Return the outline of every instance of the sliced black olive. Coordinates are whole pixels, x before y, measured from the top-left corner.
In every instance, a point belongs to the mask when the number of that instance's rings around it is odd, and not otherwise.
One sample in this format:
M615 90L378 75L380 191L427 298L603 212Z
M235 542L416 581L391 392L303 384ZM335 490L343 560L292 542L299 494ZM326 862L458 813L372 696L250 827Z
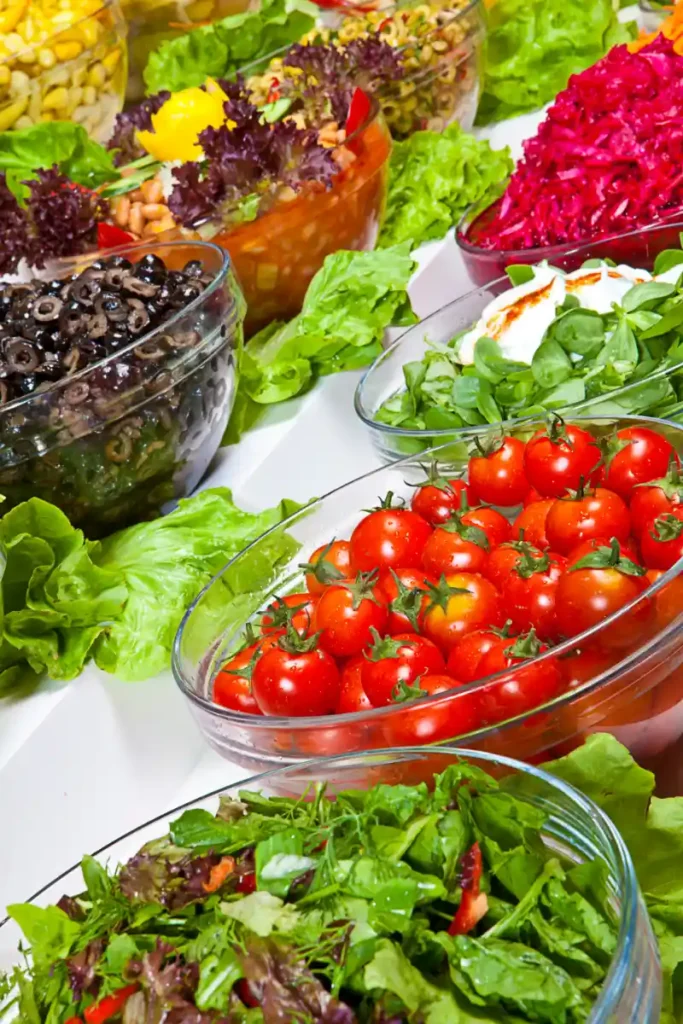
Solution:
M93 339L98 339L103 337L109 332L109 321L104 313L97 313L89 318L87 330L89 337Z
M188 304L192 302L201 295L204 290L200 282L191 280L186 283L180 291L180 294L184 303Z
M63 301L57 295L46 295L35 302L33 308L33 316L38 321L46 323L56 320L59 316L63 307Z
M153 298L159 289L158 285L142 280L130 274L123 279L122 284L123 291L132 295L144 298Z
M62 280L56 279L45 282L44 294L49 295L59 295L63 284Z
M177 350L182 350L195 346L200 340L200 336L198 332L193 330L187 331L177 331L173 333L163 334L163 340L170 349Z
M183 273L187 276L193 278L199 278L203 272L203 266L199 260L189 260L183 268Z
M17 383L20 394L25 395L30 394L34 391L38 385L38 381L34 373L25 373Z
M131 309L127 316L126 324L128 329L131 334L136 335L144 331L150 322L149 314L145 308Z
M133 265L131 261L121 255L114 255L108 259L108 266L111 268L124 268L130 270Z
M76 381L66 388L64 394L65 401L71 406L75 406L80 404L87 399L90 391L89 385L84 381Z
M149 252L138 262L135 268L135 276L145 281L154 282L160 284L166 276L167 272L164 262L157 256Z
M95 309L96 313L103 313L109 322L113 323L117 323L125 320L128 312L127 308L122 298L118 295L111 292L102 292L95 301Z
M134 353L137 358L142 360L149 361L160 359L164 356L164 349L159 341L155 340L150 340L141 344L134 349Z
M113 288L117 289L121 288L122 282L129 272L128 268L124 266L118 267L114 266L106 271L104 277L104 284L109 288Z
M59 317L59 326L62 332L68 337L74 337L83 329L87 327L88 317L84 312L83 308L76 302L69 302L63 306L62 310Z
M5 346L5 358L10 371L21 373L31 373L40 364L40 354L35 344L22 338L17 337L9 340Z
M124 433L118 436L110 439L105 446L105 453L110 460L116 463L123 463L131 456L133 449L133 442L131 438Z
M101 283L91 275L84 274L80 279L72 283L69 290L69 298L74 300L84 307L90 309L93 305L95 300L101 291Z
M4 380L0 380L0 404L5 404L9 399L10 391L8 383Z

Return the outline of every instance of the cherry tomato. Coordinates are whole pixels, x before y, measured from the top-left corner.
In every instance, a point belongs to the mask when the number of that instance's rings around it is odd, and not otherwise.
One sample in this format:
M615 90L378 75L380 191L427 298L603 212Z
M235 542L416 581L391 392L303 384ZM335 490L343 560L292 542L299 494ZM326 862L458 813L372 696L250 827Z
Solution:
M293 628L301 635L308 636L313 632L313 625L317 603L317 598L308 593L298 593L281 597L276 597L268 606L262 617L261 624L262 631L265 635L280 631L285 628L290 617Z
M554 658L548 658L541 661L535 660L548 649L546 645L539 644L532 631L525 636L502 640L484 655L478 670L482 678L510 669L501 679L485 687L480 691L481 713L486 724L493 724L524 714L544 704L560 693L562 689L562 678Z
M362 670L365 660L361 654L352 658L346 663L341 671L340 688L336 709L336 714L344 714L370 710L372 705L365 692L362 685Z
M578 489L582 484L587 485L594 483L594 472L601 457L600 449L592 435L580 427L565 424L557 417L549 427L536 433L527 443L524 455L524 469L529 482L542 497L558 498Z
M599 487L584 494L579 493L576 497L557 499L548 511L546 522L546 534L551 548L561 554L567 554L581 542L596 537L610 536L625 542L629 536L631 523L628 509L621 497L609 490Z
M456 514L451 520L435 529L424 546L422 557L425 570L434 576L462 571L469 572L480 572L486 564L490 545L486 536L479 528L465 525L460 515Z
M629 559L622 557L616 540L607 548L601 548L585 556L564 573L558 584L556 595L556 616L559 633L566 637L575 636L593 627L641 595L647 585L644 570ZM601 647L611 648L630 645L638 635L649 616L649 601L644 601L628 614L628 620L620 622L608 632L601 633L598 639Z
M548 512L554 503L554 499L545 499L530 504L525 507L514 522L513 532L516 537L521 538L543 551L550 546L548 540L546 532L546 523Z
M670 512L657 517L646 526L641 535L640 542L643 561L648 569L670 569L683 555L683 506L677 506Z
M446 480L432 475L428 481L417 489L413 495L411 502L411 509L432 525L437 525L448 520L453 512L460 508L463 496L468 504L473 500L471 491L466 481L459 479Z
M397 711L388 719L386 743L390 746L410 746L427 744L456 738L473 731L480 725L479 702L476 692L453 693L436 706L412 706L409 700L402 706L397 704ZM457 688L462 684L449 676L441 674L422 676L418 684L421 694L435 696Z
M529 484L524 471L524 443L516 438L504 437L499 445L492 451L470 458L468 466L469 482L479 500L501 506L513 506L521 503L529 490Z
M372 647L366 652L362 673L362 685L372 705L376 707L384 706L403 699L410 695L407 688L420 676L443 672L445 667L443 656L434 643L425 637L412 633L407 633L381 639L376 633Z
M565 557L549 552L537 556L524 555L508 577L501 592L505 613L511 621L513 630L520 632L526 632L533 628L539 639L547 641L558 639L558 627L556 619L556 599L558 584L567 564Z
M457 573L441 578L436 587L430 588L430 600L424 615L424 632L447 654L458 640L466 634L485 627L502 625L503 619L500 597L494 586L480 574Z
M311 570L306 573L305 581L309 593L316 594L322 593L328 585L351 577L352 573L349 542L332 540L329 544L318 547L312 554L308 563L302 563L301 568Z
M501 637L506 638L510 635L507 626L502 630L493 628L477 630L467 634L457 641L449 653L447 664L447 671L452 676L459 679L464 683L472 682L480 678L479 667L484 656L490 650L497 645Z
M526 507L531 504L544 500L542 495L534 488L532 487L526 495L523 503L524 507Z
M376 573L360 573L354 581L347 581L327 587L319 599L315 615L315 631L320 633L320 647L328 653L336 657L349 657L361 653L371 640L373 628L381 633L385 629L388 613L383 593L376 584Z
M250 714L261 714L260 709L253 696L251 682L254 667L262 652L261 645L253 644L236 653L223 667L216 677L213 688L213 698L214 702L229 709Z
M683 612L683 579L678 576L659 589L654 596L656 623L660 629L667 626ZM663 570L647 570L646 578L649 587L665 575Z
M426 592L429 585L437 582L435 578L422 570L400 568L385 570L381 573L378 584L388 606L389 616L386 630L391 634L421 631L423 615L427 602Z
M337 665L331 656L315 644L314 638L301 638L291 629L288 634L261 656L256 663L252 676L252 691L258 705L263 714L285 716L308 716L328 714L335 710L339 697L340 681Z
M508 519L495 509L481 506L465 511L462 515L462 523L466 526L478 528L486 534L490 547L495 547L512 539L512 528Z
M678 463L672 460L665 476L634 487L630 495L629 507L633 531L636 536L640 536L644 528L659 515L671 512L677 505L683 505L683 474Z
M370 571L389 567L420 568L423 548L432 531L430 525L420 516L411 510L402 508L381 507L368 514L356 527L351 536L351 561L356 571Z
M612 538L604 537L599 537L582 542L572 549L567 557L567 568L570 568L587 555L592 554L602 548L610 548L613 542ZM632 539L630 538L625 541L616 541L619 550L620 557L630 559L640 565L640 557Z
M535 557L541 557L541 551L525 541L511 541L494 548L489 554L482 573L501 593L504 584L513 569L524 555Z
M609 669L615 662L615 656L598 650L589 648L559 659L558 662L564 682L564 687L567 692L582 688L587 683Z
M652 430L644 427L629 427L617 432L616 437L607 442L608 457L605 486L627 500L636 486L665 476L671 461L678 462L674 448L666 438Z

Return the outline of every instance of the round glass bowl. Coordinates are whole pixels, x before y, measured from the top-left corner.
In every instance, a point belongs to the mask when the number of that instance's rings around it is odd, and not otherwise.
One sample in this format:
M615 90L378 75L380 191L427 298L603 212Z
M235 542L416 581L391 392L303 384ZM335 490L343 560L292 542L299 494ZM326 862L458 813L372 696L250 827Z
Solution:
M58 9L51 19L54 35L41 36L35 23L28 27L28 16L17 22L13 31L0 37L0 131L25 128L37 123L53 121L72 121L82 125L95 141L105 142L111 133L116 116L123 107L127 74L126 23L118 0L109 0L104 5L86 0L81 5L84 14L77 20L74 11Z
M683 736L683 587L680 562L647 591L650 613L635 629L631 604L589 632L560 644L539 658L559 659L568 673L577 673L572 657L587 650L600 652L600 672L549 703L540 712L535 705L515 718L494 723L476 711L475 719L486 723L472 731L461 728L484 691L496 678L463 686L444 695L357 713L304 718L251 715L229 710L212 702L213 681L228 657L242 642L246 621L258 622L259 613L275 597L305 590L301 566L317 548L334 538L347 539L367 509L377 505L377 496L392 492L395 498L409 498L418 482L424 481L424 465L431 460L445 476L463 475L469 452L465 443L444 446L371 472L314 501L247 547L221 571L190 606L175 638L172 671L208 743L225 758L256 771L313 757L408 744L446 742L466 735L466 745L525 760L549 757L576 744L590 731L611 731L643 762L674 752ZM683 454L683 427L636 417L628 419L596 418L577 420L598 435L636 423L653 425ZM512 433L525 441L542 424L538 421L514 429ZM480 430L476 436L481 443L501 437L498 427Z
M328 255L339 250L370 250L375 244L386 198L391 139L377 102L373 101L368 121L345 141L344 148L356 158L337 175L329 189L311 186L276 205L257 219L228 229L216 225L213 233L202 227L202 233L229 253L247 303L245 330L248 336L274 320L289 320L300 311L308 286Z
M357 386L354 403L356 412L367 428L373 444L383 461L390 461L420 452L449 440L465 440L481 427L472 427L420 430L392 426L378 421L375 417L385 401L406 388L404 365L421 360L431 345L446 345L460 332L474 326L492 300L513 287L505 274L461 296L407 330L374 361ZM666 248L680 249L679 235L683 228L683 221L678 221L670 225L659 225L612 240L601 240L565 253L545 256L553 266L568 272L576 270L588 259L610 259L639 268L651 269L658 254ZM648 414L662 400L669 389L667 382L683 377L683 363L652 374L644 379L588 399L565 410L574 415L599 415L602 411L614 413L622 402L624 413ZM522 262L519 253L511 253L504 265ZM661 414L678 420L679 412ZM506 421L502 426L506 429L518 421ZM663 385L657 392L657 381Z
M196 487L219 446L233 404L236 387L236 350L241 340L244 303L226 254L212 244L190 242L122 247L104 254L123 256L135 264L150 252L161 258L169 269L180 270L191 260L200 260L206 274L214 278L201 295L154 331L143 334L125 348L32 394L0 406L0 489L7 509L33 496L58 505L91 538L157 515L171 502L187 495ZM99 253L55 262L40 276L67 279L94 263Z
M658 950L628 850L613 824L593 803L567 784L536 768L489 754L445 747L438 750L396 749L318 760L260 775L182 806L156 818L96 852L99 862L112 868L134 856L144 844L159 838L181 811L196 809L217 812L220 794L237 799L241 790L255 790L261 794L300 797L322 782L331 796L345 789L367 789L379 783L414 785L423 781L430 785L433 775L445 771L452 763L464 761L500 780L501 788L511 790L517 799L547 816L539 838L550 854L571 866L598 861L607 870L601 909L612 920L618 932L616 948L604 986L587 1019L587 1024L610 1024L614 1021L636 1021L640 1024L658 1024L662 998L662 982ZM84 889L79 865L67 870L30 899L40 906L55 905L64 894L75 895ZM0 969L8 970L19 961L18 947L22 936L14 920L6 920L0 928Z
M507 266L521 264L533 264L545 261L568 270L576 269L585 260L591 258L610 258L616 263L649 270L658 252L668 248L680 248L680 235L683 225L680 210L669 220L627 232L592 240L566 242L562 244L519 250L498 250L484 249L477 245L477 238L495 215L501 203L499 199L481 213L474 209L465 214L456 228L455 236L468 276L475 286L487 284L503 275Z

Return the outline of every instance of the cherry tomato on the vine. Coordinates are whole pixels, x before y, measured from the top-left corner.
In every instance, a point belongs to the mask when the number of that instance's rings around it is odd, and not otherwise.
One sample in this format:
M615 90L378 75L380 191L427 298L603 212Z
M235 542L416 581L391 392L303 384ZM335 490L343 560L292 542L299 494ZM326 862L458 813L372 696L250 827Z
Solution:
M483 451L481 455L470 456L468 467L470 484L479 500L501 506L512 506L520 504L528 493L530 485L524 471L524 443L517 438L504 437L498 445L489 452Z
M309 593L297 593L283 597L276 597L268 606L262 617L261 626L263 634L270 634L284 630L290 620L293 627L300 635L309 636L313 631L313 624L317 603L317 598Z
M615 437L606 441L607 457L607 467L604 486L628 500L637 485L663 477L667 474L671 462L678 463L678 458L672 445L663 435L645 427L629 427L617 432Z
M602 548L611 548L614 539L607 537L595 537L580 543L569 552L566 560L568 569L573 566L587 555L589 555ZM640 557L633 540L630 538L625 541L616 541L621 558L629 559L640 565Z
M643 562L648 569L670 569L683 555L683 505L674 508L669 512L659 516L646 525L641 534L640 541Z
M424 612L428 599L426 595L428 586L438 581L424 570L399 568L386 570L381 573L378 584L387 604L389 613L387 629L390 634L421 631Z
M485 565L481 573L493 583L496 588L501 592L504 584L513 569L524 555L535 557L540 557L542 552L533 545L525 541L510 541L492 549L489 554Z
M327 587L319 599L315 615L315 630L320 633L319 643L321 648L335 657L349 657L361 653L371 639L371 630L384 631L388 616L384 595L377 585L377 572L359 573L355 580L350 580Z
M372 705L365 692L362 685L362 671L365 660L361 654L348 660L341 670L340 689L336 709L336 714L343 714L370 710Z
M526 506L515 520L513 530L515 537L525 540L541 550L544 550L550 546L547 538L546 527L547 515L554 503L554 499L544 499L540 501L533 502Z
M502 592L502 596L505 613L511 620L513 631L525 632L533 628L539 639L547 641L556 640L558 636L558 627L556 617L556 600L558 585L567 563L563 556L550 552L538 555L528 554L522 557L505 582Z
M318 547L312 554L308 563L303 563L301 567L308 570L305 580L308 591L313 594L321 594L327 586L340 580L350 578L352 574L349 542L333 540L326 545Z
M257 660L252 676L252 691L260 710L266 715L291 716L303 716L324 715L333 712L338 702L340 683L339 673L335 660L317 645L316 637L302 638L291 627L286 636L281 638Z
M579 491L575 497L557 499L549 509L546 520L546 534L551 548L561 554L566 555L581 542L597 537L609 536L625 542L629 537L631 525L628 509L621 497L607 489L598 487L585 493Z
M510 672L480 690L481 712L486 724L494 724L525 713L543 705L562 691L562 678L554 657L535 660L548 649L546 645L540 644L532 631L528 634L512 639L502 640L483 657L479 667L481 679L508 670Z
M413 706L410 700L398 705L396 711L388 720L386 728L387 737L386 741L388 746L408 746L428 744L455 738L473 731L480 725L477 694L473 692L454 693L435 706ZM458 688L462 684L449 676L442 674L432 674L420 678L415 685L416 697L435 696Z
M454 678L458 678L464 683L472 682L480 678L479 668L484 655L499 643L500 639L510 637L510 624L506 623L502 629L492 628L481 629L467 634L457 641L449 653L447 664L447 670Z
M390 503L377 509L365 516L353 531L350 542L351 560L355 570L364 572L387 568L420 568L423 548L432 531L428 522L410 509L391 507L392 494L385 499Z
M365 692L373 706L380 707L402 699L408 687L420 676L443 672L445 667L443 656L434 643L425 637L412 633L383 638L374 632L372 647L365 653L362 671L362 682Z
M457 573L447 576L442 576L437 586L430 588L430 600L424 615L424 633L445 652L449 651L461 637L470 632L490 626L502 626L503 618L500 596L494 586L480 574Z
M464 518L459 513L455 513L450 520L436 527L424 546L422 555L423 567L433 576L458 572L480 572L486 565L490 544L487 536L479 527L464 524Z
M629 509L631 517L633 533L638 537L649 523L659 515L672 512L674 508L683 504L683 474L678 463L672 460L665 476L635 486L630 494Z
M437 525L448 520L452 512L456 511L460 508L463 496L468 503L472 500L471 491L466 481L459 479L444 479L432 474L425 483L418 487L411 500L411 509L432 525Z
M600 449L592 435L587 431L577 426L567 425L558 417L551 422L548 428L537 432L527 443L524 455L524 469L529 482L541 496L558 498L578 489L582 483L586 486L595 482L594 474L601 457Z
M229 709L245 713L258 715L262 713L252 693L251 680L253 669L262 652L261 645L253 644L235 654L222 668L215 678L213 689L213 699L216 703Z

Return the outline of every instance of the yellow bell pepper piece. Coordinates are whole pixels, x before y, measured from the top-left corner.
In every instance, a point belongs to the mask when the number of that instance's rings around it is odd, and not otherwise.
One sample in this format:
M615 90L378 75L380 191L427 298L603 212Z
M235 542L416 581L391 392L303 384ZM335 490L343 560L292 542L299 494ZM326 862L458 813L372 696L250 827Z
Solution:
M151 119L152 131L137 131L136 136L141 146L156 159L162 161L187 161L199 159L203 153L197 141L198 134L209 126L217 128L227 122L223 106L228 98L213 79L207 81L207 92L197 86L174 93Z

